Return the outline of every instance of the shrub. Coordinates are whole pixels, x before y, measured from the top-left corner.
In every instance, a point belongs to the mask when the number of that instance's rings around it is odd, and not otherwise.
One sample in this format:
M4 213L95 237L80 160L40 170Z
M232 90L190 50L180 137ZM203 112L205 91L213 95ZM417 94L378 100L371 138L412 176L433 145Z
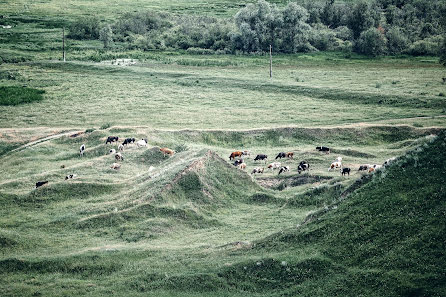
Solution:
M356 44L356 48L357 52L367 55L372 56L377 56L385 54L386 50L386 43L387 41L385 37L378 29L374 28L370 28L363 32L362 32Z
M0 105L17 105L36 101L40 101L44 99L42 95L46 91L30 88L25 87L9 86L2 86L0 89Z
M100 128L102 130L103 130L107 129L111 127L111 123L107 123L103 124Z
M437 55L441 53L441 46L443 42L443 37L441 36L435 36L421 40L415 41L410 47L408 51L409 54L417 56L430 55L435 56L433 55Z
M399 54L401 53L408 48L409 44L409 41L407 37L402 31L399 27L392 27L387 30L385 34L387 39L387 47L389 54Z
M85 40L98 39L99 37L99 23L98 19L90 17L89 18L85 18L79 19L73 23L69 26L69 34L66 36L73 39L81 40Z

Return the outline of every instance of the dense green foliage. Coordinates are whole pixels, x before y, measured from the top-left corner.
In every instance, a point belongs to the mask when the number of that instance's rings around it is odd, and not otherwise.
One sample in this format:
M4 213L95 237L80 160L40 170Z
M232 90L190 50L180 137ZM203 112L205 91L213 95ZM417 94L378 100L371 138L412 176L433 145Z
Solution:
M203 53L211 53L215 51L226 53L244 52L248 53L268 51L271 44L275 52L289 53L304 52L319 50L336 50L353 51L373 56L389 54L440 55L444 29L441 25L441 12L445 5L442 1L405 1L394 3L390 1L362 1L351 3L336 3L332 0L327 1L297 3L292 1L283 7L260 0L256 3L249 3L238 11L233 19L220 19L209 17L187 16L152 12L148 13L128 13L111 24L115 40L124 41L128 48L137 48L145 50L186 49L201 49ZM85 32L85 39L91 39L101 25L97 20L92 30L92 19L82 19L72 25L73 37L81 38L80 32Z
M0 105L16 105L38 101L43 99L42 93L43 95L45 91L32 88L25 87L7 86L0 86Z

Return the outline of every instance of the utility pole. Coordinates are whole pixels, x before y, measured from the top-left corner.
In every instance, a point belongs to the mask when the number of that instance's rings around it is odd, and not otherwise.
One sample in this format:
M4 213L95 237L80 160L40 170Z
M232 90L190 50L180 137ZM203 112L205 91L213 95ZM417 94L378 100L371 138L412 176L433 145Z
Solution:
M67 61L66 60L65 51L65 39L64 26L63 28L63 49L62 47L63 53L63 62Z
M270 78L272 78L272 45L270 45Z

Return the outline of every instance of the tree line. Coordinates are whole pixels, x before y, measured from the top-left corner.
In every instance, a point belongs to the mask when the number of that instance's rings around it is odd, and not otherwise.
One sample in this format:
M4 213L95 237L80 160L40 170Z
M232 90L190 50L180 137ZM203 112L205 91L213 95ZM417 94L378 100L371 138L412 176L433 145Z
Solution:
M348 53L354 52L371 56L408 54L413 55L429 55L442 56L445 62L446 40L446 0L378 0L360 1L353 3L338 3L334 0L316 1L290 2L282 8L263 0L254 3L249 3L229 19L190 15L179 15L151 11L147 12L128 13L110 23L104 23L95 18L82 18L72 23L69 28L69 38L81 40L86 39L100 39L106 49L118 45L130 49L153 50L179 49L198 54L225 53L260 53L269 51L269 45L273 46L274 52L285 53L292 53L318 51L342 51Z

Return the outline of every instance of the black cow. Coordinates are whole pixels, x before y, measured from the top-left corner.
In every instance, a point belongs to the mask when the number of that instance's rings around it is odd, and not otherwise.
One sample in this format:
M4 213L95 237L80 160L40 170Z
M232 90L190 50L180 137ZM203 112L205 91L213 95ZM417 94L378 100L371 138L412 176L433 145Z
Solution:
M106 141L106 144L114 142L117 142L119 139L119 137L117 137L109 136Z
M255 157L254 161L262 160L266 160L267 159L267 155L263 154L259 154Z
M135 142L135 138L126 138L123 143L123 145L128 145L126 144L134 143Z
M280 169L278 175L279 175L283 172L288 172L290 171L290 167L288 166L284 166L280 167Z
M317 150L321 152L326 152L324 153L330 154L330 148L322 146L317 146L316 149Z
M347 173L349 176L351 169L346 167L347 168L343 168L341 171L342 176L345 176Z
M298 166L298 172L299 174L304 171L309 170L310 165L309 164L309 163L305 161L301 161Z
M280 152L276 157L275 159L277 160L278 158L282 159L280 158L285 158L286 156L285 152Z
M369 169L370 165L360 165L359 169L357 170L360 171L365 171Z
M42 186L49 183L47 182L49 181L39 181L38 183L37 181L35 188L41 187Z
M234 160L236 161L232 164L235 166L237 166L243 163L244 162L243 159L238 159L240 160Z

